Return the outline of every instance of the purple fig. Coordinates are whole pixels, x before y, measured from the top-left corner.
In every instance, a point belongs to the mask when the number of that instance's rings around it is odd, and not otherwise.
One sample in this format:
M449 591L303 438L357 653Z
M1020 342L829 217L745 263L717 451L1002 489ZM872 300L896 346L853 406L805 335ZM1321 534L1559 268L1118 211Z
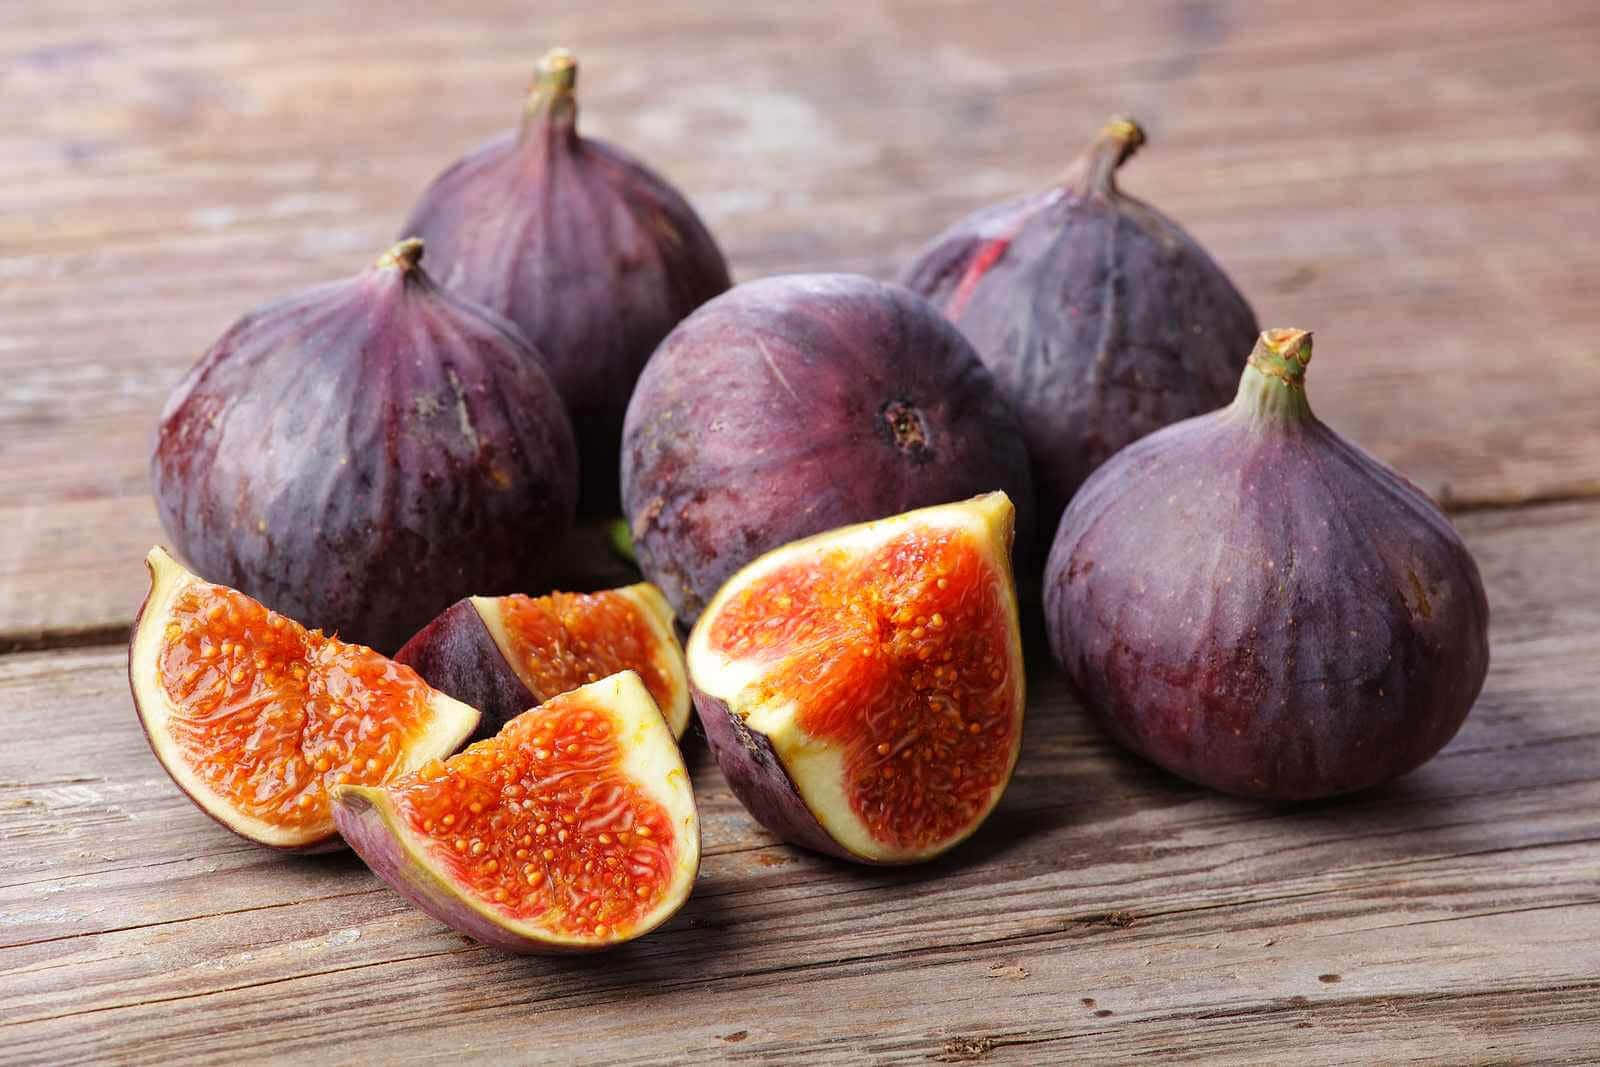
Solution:
M423 194L404 230L428 241L431 265L441 284L503 314L521 328L543 356L574 423L581 467L580 512L616 514L619 440L629 394L653 349L683 317L731 285L726 264L712 236L680 192L617 147L576 133L576 61L561 48L545 55L526 103L520 128L486 143L444 171Z
M1066 510L1048 560L1043 593L1051 649L1085 701L1119 742L1180 776L1226 792L1277 800L1317 798L1375 786L1412 770L1434 755L1456 733L1480 691L1488 668L1487 605L1476 564L1446 518L1419 489L1321 423L1311 412L1303 382L1312 339L1304 330L1270 330L1256 344L1230 406L1154 433L1119 453L1092 475Z
M160 516L175 545L204 577L236 588L298 621L389 653L443 608L465 595L539 590L550 567L548 545L563 538L574 520L577 471L571 428L556 392L524 337L504 318L436 287L419 265L423 243L408 239L356 278L313 288L251 314L232 326L177 387L162 417L151 473Z
M1227 403L1258 327L1251 308L1212 258L1179 225L1117 188L1116 171L1144 141L1144 133L1131 119L1112 119L1059 183L1046 191L981 210L948 229L922 252L905 276L907 286L929 298L970 339L1020 417L1032 461L1042 543L1048 541L1067 502L1087 476L1119 449L1154 430Z
M765 551L821 531L1000 489L1012 496L1027 532L1033 502L1026 452L1016 421L966 340L926 302L905 289L850 274L780 276L744 284L705 305L674 331L652 358L630 404L624 435L623 501L641 570L665 594L681 620L690 624L724 580Z

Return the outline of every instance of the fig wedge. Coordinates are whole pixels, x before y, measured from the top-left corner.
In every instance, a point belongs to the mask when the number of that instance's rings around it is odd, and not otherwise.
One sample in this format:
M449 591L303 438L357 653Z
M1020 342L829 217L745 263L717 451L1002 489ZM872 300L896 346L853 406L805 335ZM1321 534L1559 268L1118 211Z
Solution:
M687 772L665 722L636 673L625 671L563 694L511 720L499 734L385 786L347 786L334 790L334 819L346 840L377 874L427 913L470 937L508 952L526 954L594 951L642 936L670 918L688 897L698 869L700 849L698 818Z
M637 671L675 736L681 737L689 720L690 703L682 649L673 627L672 610L658 589L648 583L588 594L558 592L543 596L473 597L457 602L406 643L395 659L413 668L430 684L481 711L480 736L491 736L519 713L565 692L622 670Z
M692 694L708 740L733 791L759 822L788 841L845 858L880 865L930 860L968 837L990 813L1011 777L1019 750L1024 712L1024 671L1010 555L1016 514L1006 495L998 492L819 534L772 551L739 571L712 600L688 639L687 652Z
M154 754L174 781L204 812L241 836L267 846L304 852L340 847L326 790L338 782L375 784L409 772L458 748L473 732L480 718L476 710L430 688L415 672L372 651L305 628L235 590L201 580L157 546L146 557L152 586L134 625L129 650L129 681L136 709Z

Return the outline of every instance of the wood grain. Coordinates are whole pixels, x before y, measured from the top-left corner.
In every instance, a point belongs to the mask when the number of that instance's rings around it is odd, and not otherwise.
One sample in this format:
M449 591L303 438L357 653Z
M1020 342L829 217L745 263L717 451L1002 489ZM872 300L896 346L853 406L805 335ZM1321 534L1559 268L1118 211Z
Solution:
M235 10L184 0L11 4L0 24L0 619L0 647L104 636L127 622L139 599L139 557L161 537L147 493L146 458L163 397L189 363L236 317L265 300L358 269L388 243L418 189L449 160L510 121L535 55L558 40L581 53L585 128L629 146L684 187L721 239L740 278L799 269L850 269L891 277L931 233L973 207L1047 183L1107 113L1131 110L1149 125L1153 142L1127 169L1125 185L1183 221L1239 280L1267 324L1297 323L1320 332L1315 399L1325 417L1431 490L1470 508L1600 492L1600 453L1590 408L1569 399L1600 393L1592 178L1600 159L1593 90L1600 8L1557 1L1465 4L1172 2L1114 5L817 2L768 11L679 1L535 8L508 0L402 12L384 4L289 2Z
M973 842L925 869L870 872L777 845L738 809L698 741L688 743L707 846L700 884L682 916L653 936L599 960L518 960L476 946L411 908L347 855L286 859L234 838L181 799L148 752L129 705L121 649L93 648L0 656L0 701L10 731L0 751L0 1057L9 1063L177 1062L328 1054L404 1062L456 1058L641 1063L682 1060L1057 1062L1151 1056L1261 1062L1590 1062L1600 1051L1600 705L1600 576L1590 558L1600 533L1600 503L1467 515L1460 525L1483 570L1494 614L1490 681L1461 734L1435 761L1392 787L1346 800L1279 810L1211 795L1121 754L1089 723L1035 647L1026 753L1000 809Z

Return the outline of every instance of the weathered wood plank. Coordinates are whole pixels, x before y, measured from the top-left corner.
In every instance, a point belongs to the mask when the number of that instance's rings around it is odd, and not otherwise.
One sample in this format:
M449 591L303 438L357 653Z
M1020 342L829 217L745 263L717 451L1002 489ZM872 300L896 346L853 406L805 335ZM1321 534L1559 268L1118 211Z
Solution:
M999 812L974 842L924 871L862 871L775 844L738 809L698 744L690 749L708 846L701 882L683 915L658 934L598 961L518 961L478 947L412 909L348 857L281 858L239 842L180 799L149 755L129 707L118 648L0 657L0 702L12 742L0 749L0 1048L13 1063L105 1058L146 1063L308 1052L342 1041L383 1060L545 1058L648 1062L679 1056L847 1062L966 1058L1018 1062L1143 1055L1310 1061L1592 1060L1600 1015L1600 839L1592 814L1600 805L1600 574L1588 562L1600 532L1600 504L1574 504L1465 517L1460 524L1482 567L1494 612L1494 660L1486 692L1459 737L1430 765L1395 786L1348 800L1279 811L1204 793L1119 754L1086 720L1036 648L1026 756Z
M1331 420L1429 488L1470 504L1600 491L1600 453L1586 408L1553 398L1600 392L1600 308L1584 288L1600 267L1600 246L1587 240L1599 146L1591 115L1596 11L1561 2L1452 5L1155 4L1114 6L811 3L774 15L688 3L601 3L529 17L525 4L477 2L467 11L399 19L370 5L293 3L221 15L209 5L123 0L118 17L81 0L8 11L0 36L0 604L0 644L38 643L123 625L139 597L135 560L160 536L147 495L145 462L161 398L189 362L239 313L274 295L358 268L387 242L421 184L449 159L508 120L535 53L560 39L583 53L586 125L637 150L680 183L703 210L743 278L790 269L845 268L890 276L932 231L975 205L1044 183L1107 112L1132 109L1151 125L1153 145L1130 166L1125 184L1187 223L1242 282L1265 319L1319 329L1318 406Z

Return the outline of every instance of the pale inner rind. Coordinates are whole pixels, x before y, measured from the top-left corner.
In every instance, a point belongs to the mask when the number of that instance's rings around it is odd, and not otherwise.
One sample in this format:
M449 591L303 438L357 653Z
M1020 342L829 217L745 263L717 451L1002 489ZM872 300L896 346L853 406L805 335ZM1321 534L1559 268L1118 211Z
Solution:
M725 702L749 729L765 736L784 765L808 809L835 841L857 855L877 860L907 863L943 852L976 829L998 801L1018 757L1025 693L1021 677L1015 678L1012 741L1005 772L991 791L980 815L953 837L916 849L896 849L873 836L853 808L848 790L844 753L837 745L811 737L798 723L800 705L794 700L759 702L757 684L783 663L783 658L729 657L710 646L709 627L729 597L760 581L763 576L816 553L820 546L854 553L871 551L911 528L967 530L990 557L993 571L1008 585L1002 602L1013 605L1008 625L1013 662L1021 664L1020 628L1010 587L1009 538L1014 509L1003 493L993 493L966 501L924 509L819 535L775 550L753 562L722 587L702 615L685 646L690 676L700 691Z
M232 801L216 792L191 766L188 754L177 742L169 725L182 711L171 698L161 678L159 659L178 596L193 584L206 584L157 546L146 556L153 583L130 648L130 676L134 685L136 706L158 758L198 806L248 838L273 847L293 848L331 837L335 832L331 816L317 823L292 827L280 826L238 810ZM449 754L473 732L480 717L476 710L434 690L429 698L432 714L423 735L406 745L390 776L411 773L432 758Z
M630 939L648 932L675 912L690 893L700 862L700 829L689 776L663 716L637 674L629 669L572 691L585 696L585 705L610 716L623 756L620 767L626 778L662 807L677 829L676 850L668 886L658 903L627 932ZM499 926L523 937L554 944L586 945L598 942L611 943L615 938L571 934L518 919L475 894L464 893L455 882L439 879L436 883L446 893ZM378 807L390 829L418 867L431 873L438 863L428 857L434 842L411 829L408 820L398 814L389 795L380 789L362 789L360 794Z

